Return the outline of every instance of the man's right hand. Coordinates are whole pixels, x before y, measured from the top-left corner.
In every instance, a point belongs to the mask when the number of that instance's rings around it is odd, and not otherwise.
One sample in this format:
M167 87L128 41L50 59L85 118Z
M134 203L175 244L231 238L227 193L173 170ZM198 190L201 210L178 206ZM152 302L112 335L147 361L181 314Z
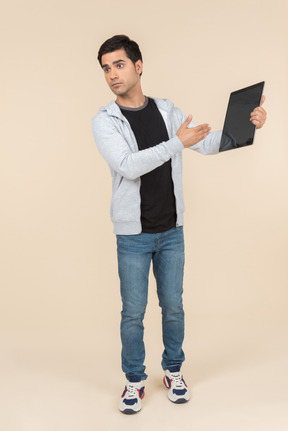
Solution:
M200 141L204 139L208 134L211 129L208 124L203 124L192 128L188 128L189 123L192 121L192 115L190 114L178 130L176 134L182 143L185 148L187 148L196 144Z

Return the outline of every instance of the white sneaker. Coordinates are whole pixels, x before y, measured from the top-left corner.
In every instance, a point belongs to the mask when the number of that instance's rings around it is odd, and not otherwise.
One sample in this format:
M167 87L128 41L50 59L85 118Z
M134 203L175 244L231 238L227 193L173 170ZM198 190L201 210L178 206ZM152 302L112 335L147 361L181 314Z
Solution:
M168 399L174 403L185 403L190 400L190 396L189 391L187 386L180 371L176 372L171 372L168 370L166 370L165 375L163 380L165 385L169 390L168 393Z
M141 399L145 396L144 388L145 390L144 381L136 382L131 382L127 381L123 394L122 394L119 406L120 411L125 414L133 414L139 412L141 409Z

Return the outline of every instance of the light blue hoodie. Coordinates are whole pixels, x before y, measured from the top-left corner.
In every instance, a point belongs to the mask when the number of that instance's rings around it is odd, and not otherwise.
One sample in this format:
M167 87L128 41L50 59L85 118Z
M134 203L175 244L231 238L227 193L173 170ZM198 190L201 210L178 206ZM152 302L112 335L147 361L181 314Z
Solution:
M110 168L112 177L112 197L110 213L114 228L114 233L126 235L139 234L142 230L141 224L140 195L141 176L160 166L170 159L172 163L172 177L176 202L177 226L183 225L184 202L182 180L182 156L183 144L175 134L186 118L182 111L175 107L169 99L153 99L164 119L170 140L144 150L139 151L135 137L128 121L122 114L120 108L114 101L101 108L98 113L92 120L92 128L95 141L100 152L107 162ZM204 154L213 154L218 153L221 139L222 131L208 133L206 138L190 148ZM196 127L195 123L191 122L189 127Z

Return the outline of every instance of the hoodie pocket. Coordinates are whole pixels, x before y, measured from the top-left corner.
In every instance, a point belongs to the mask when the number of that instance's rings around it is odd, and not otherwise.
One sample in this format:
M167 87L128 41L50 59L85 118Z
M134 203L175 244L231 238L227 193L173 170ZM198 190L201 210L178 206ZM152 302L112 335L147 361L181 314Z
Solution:
M113 222L119 222L140 221L140 203L140 179L132 180L125 179L124 177L121 177L121 181L119 181L117 186L113 191L112 195L111 210L111 218Z

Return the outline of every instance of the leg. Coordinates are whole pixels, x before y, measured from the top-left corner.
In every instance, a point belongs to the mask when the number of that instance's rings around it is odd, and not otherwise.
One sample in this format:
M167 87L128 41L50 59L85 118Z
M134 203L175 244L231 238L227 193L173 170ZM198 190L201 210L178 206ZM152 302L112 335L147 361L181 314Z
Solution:
M118 272L119 272L122 303L121 322L122 362L122 368L128 380L133 381L145 380L147 376L144 371L145 348L143 338L144 330L143 321L147 303L148 287L148 278L152 254L147 243L143 238L143 234L137 235L117 235Z
M163 234L159 248L153 256L153 269L157 284L157 291L159 300L159 304L162 310L162 325L164 349L162 363L163 370L169 369L176 372L176 368L180 370L181 365L185 358L182 347L184 336L184 313L182 301L184 264L184 248L183 227L178 227Z

